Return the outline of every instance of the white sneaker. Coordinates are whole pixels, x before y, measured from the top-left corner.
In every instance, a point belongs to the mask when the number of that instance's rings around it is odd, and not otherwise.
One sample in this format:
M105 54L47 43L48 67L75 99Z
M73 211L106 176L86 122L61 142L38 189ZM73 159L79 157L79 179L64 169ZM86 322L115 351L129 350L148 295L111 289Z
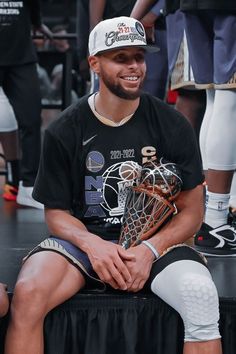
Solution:
M32 195L33 189L33 187L27 187L23 186L23 182L21 181L20 180L19 186L16 202L21 205L32 207L39 209L44 209L44 205L40 203L33 199Z

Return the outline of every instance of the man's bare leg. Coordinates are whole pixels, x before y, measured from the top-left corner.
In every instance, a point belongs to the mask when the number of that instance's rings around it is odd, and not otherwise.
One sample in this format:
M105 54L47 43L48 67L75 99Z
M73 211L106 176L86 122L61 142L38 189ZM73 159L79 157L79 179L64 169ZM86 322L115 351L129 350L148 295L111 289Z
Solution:
M7 333L5 347L5 354L44 354L43 335L43 327L44 319L47 313L58 305L71 297L84 286L85 281L80 272L63 257L54 252L45 251L34 254L25 262L19 275L17 283L14 292L11 309L11 319Z
M9 300L8 295L6 291L7 286L5 284L1 283L0 284L0 317L1 317L5 316L8 310L9 304Z

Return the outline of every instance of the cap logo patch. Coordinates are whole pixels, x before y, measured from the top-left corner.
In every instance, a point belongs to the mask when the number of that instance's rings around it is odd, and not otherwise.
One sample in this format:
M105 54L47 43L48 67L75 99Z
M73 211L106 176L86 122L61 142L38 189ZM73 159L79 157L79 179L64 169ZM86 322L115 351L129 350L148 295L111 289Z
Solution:
M123 41L121 42L127 41L127 46L130 42L132 43L135 41L142 41L146 45L146 41L144 36L144 32L141 26L142 25L137 26L138 23L136 23L135 27L126 26L124 23L119 23L117 26L117 31L112 31L105 34L105 44L107 47L111 47L115 42L118 42Z
M145 36L145 34L143 26L138 22L136 22L135 25L135 27L138 33L143 37Z

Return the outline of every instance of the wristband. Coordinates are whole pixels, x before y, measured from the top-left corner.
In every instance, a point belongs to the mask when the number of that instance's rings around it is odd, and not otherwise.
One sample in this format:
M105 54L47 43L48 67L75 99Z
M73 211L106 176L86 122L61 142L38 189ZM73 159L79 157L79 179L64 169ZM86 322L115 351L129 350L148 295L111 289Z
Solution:
M143 244L149 248L151 250L155 257L155 261L156 260L160 257L160 254L159 253L151 243L145 240L141 242Z

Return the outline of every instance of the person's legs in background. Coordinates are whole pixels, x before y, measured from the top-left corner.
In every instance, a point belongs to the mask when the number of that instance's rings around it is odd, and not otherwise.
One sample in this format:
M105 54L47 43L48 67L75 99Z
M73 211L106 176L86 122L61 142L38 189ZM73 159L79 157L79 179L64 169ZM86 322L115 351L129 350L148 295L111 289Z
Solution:
M169 14L166 18L167 32L168 61L169 63L170 89L178 91L175 107L179 112L183 114L190 123L194 129L197 137L199 136L200 128L204 114L206 105L206 97L205 90L196 90L192 70L189 59L189 52L184 27L184 18L183 13L178 10L174 13Z
M155 53L147 53L146 56L147 71L143 89L153 95L163 100L165 99L168 79L168 68L167 51L167 47L166 28L160 29L155 29L155 43L160 49L160 51Z
M18 127L17 123L12 107L1 86L0 87L0 112L1 110L0 119L0 141L3 150L6 168L6 178L4 186L3 194L3 198L8 201L15 201L17 196L19 180L19 163L20 155L19 146Z
M201 152L203 167L205 174L206 175L208 167L207 160L206 151L207 137L208 131L212 116L214 104L215 94L215 90L213 89L207 89L206 92L206 107L201 127L199 136L199 140Z
M231 184L236 164L236 158L235 154L236 146L236 141L235 137L236 125L235 115L236 107L236 90L215 90L215 96L211 120L207 130L205 149L202 150L206 156L207 164L207 168L206 178L208 191L207 192L207 204L205 218L205 222L212 227L216 228L227 223L229 205L230 201Z
M189 89L181 88L177 90L178 92L175 108L181 113L185 116L192 126L196 134L197 138L199 138L199 136L200 130L206 107L206 95L205 90L195 90Z
M7 78L4 82L4 90L13 108L18 123L20 135L20 143L22 154L20 173L20 180L19 189L17 197L17 203L42 209L43 207L41 204L33 200L32 196L32 192L38 169L41 147L41 100L39 82L37 74L36 63L12 67L11 68L8 73Z
M235 27L236 21L236 16L227 13L221 14L209 11L203 13L192 14L186 14L186 27L189 31L187 35L191 55L190 59L198 88L207 87L207 108L201 129L200 138L201 151L205 173L207 190L205 220L201 228L195 237L195 245L197 249L207 254L231 256L235 256L235 225L229 217L230 196L233 191L232 179L236 168L236 141L235 137L236 125L235 115L236 107L236 62L235 57L236 43L234 38L229 35ZM194 37L193 27L198 35ZM204 68L199 64L204 61Z

